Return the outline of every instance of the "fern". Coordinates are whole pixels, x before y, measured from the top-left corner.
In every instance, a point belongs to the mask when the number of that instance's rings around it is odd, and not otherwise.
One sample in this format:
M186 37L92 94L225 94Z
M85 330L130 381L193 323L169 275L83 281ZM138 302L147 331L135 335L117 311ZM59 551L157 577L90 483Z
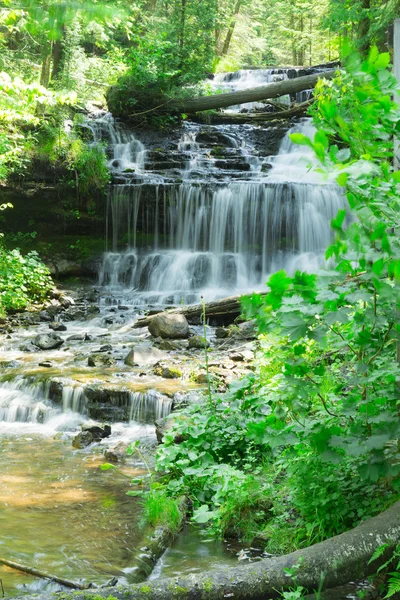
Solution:
M390 545L389 542L378 547L372 556L368 563L369 564L370 564L382 556L387 548L389 548Z
M394 594L399 593L400 593L400 572L392 572L394 573L390 573L390 576L388 580L388 592L385 598L389 598L393 596Z

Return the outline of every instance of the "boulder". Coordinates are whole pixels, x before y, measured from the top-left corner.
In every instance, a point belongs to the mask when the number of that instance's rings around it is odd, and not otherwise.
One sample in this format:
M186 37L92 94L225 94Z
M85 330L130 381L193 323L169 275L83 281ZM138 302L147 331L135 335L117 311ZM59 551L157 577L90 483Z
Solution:
M48 334L40 334L35 337L32 341L33 344L41 350L50 350L58 348L65 342L58 334L54 333L50 333Z
M219 339L225 339L231 336L231 332L229 328L221 327L217 327L215 331L216 338Z
M150 322L148 329L152 336L171 339L177 339L188 338L189 332L189 327L185 316L181 314L172 314L164 312L153 317Z
M193 349L202 349L207 348L211 345L210 344L204 337L197 335L195 335L189 339L188 348Z

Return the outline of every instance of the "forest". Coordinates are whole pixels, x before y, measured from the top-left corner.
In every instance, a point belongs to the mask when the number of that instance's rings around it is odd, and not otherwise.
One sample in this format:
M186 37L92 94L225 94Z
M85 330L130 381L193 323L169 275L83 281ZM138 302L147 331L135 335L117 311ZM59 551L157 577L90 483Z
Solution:
M400 0L0 0L0 452L0 581L3 597L74 600L252 599L327 600L400 598L400 155Z

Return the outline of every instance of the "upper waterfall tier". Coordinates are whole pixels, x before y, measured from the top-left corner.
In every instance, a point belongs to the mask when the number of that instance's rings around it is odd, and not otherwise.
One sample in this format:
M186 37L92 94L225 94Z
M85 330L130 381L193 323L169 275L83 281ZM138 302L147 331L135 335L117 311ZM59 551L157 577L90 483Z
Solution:
M277 152L276 134L282 139L284 132L280 129L245 126L205 126L189 123L162 148L155 146L158 140L145 144L107 116L92 125L96 138L108 141L109 164L115 181L110 188L107 212L107 250L99 272L99 284L115 296L122 294L124 303L164 305L197 302L201 294L208 300L228 295L261 289L269 274L283 268L290 272L297 269L315 271L323 262L323 255L330 238L330 221L346 203L339 188L313 169L317 164L310 148L293 144L286 134ZM315 132L309 121L303 121L291 130L313 137ZM277 156L269 156L272 149Z
M288 68L281 68L261 69L253 70L245 69L233 72L217 74L212 81L211 85L216 90L220 90L224 92L239 91L257 87L272 83L305 76L323 71L324 68L313 67L309 68L299 67L290 67ZM277 101L282 104L289 104L291 100L301 103L309 99L312 95L312 90L304 90L292 96L285 96L278 99ZM246 112L253 109L259 109L264 107L263 102L255 102L231 107L227 110L237 112L242 111Z

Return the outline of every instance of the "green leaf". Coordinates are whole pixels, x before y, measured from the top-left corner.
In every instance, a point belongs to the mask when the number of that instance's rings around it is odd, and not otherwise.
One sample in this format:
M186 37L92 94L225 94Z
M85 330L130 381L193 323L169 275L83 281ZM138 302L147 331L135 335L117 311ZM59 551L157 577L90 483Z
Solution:
M106 471L116 469L116 466L112 464L108 463L102 463L104 464L100 465L100 469L103 471Z
M284 315L281 321L281 329L283 335L288 335L292 340L296 340L302 337L304 337L307 331L308 325L300 315L292 314L289 313Z
M313 148L314 148L314 144L313 143L308 137L303 134L299 133L291 133L293 134L289 134L289 136L292 142L299 145L307 146Z

